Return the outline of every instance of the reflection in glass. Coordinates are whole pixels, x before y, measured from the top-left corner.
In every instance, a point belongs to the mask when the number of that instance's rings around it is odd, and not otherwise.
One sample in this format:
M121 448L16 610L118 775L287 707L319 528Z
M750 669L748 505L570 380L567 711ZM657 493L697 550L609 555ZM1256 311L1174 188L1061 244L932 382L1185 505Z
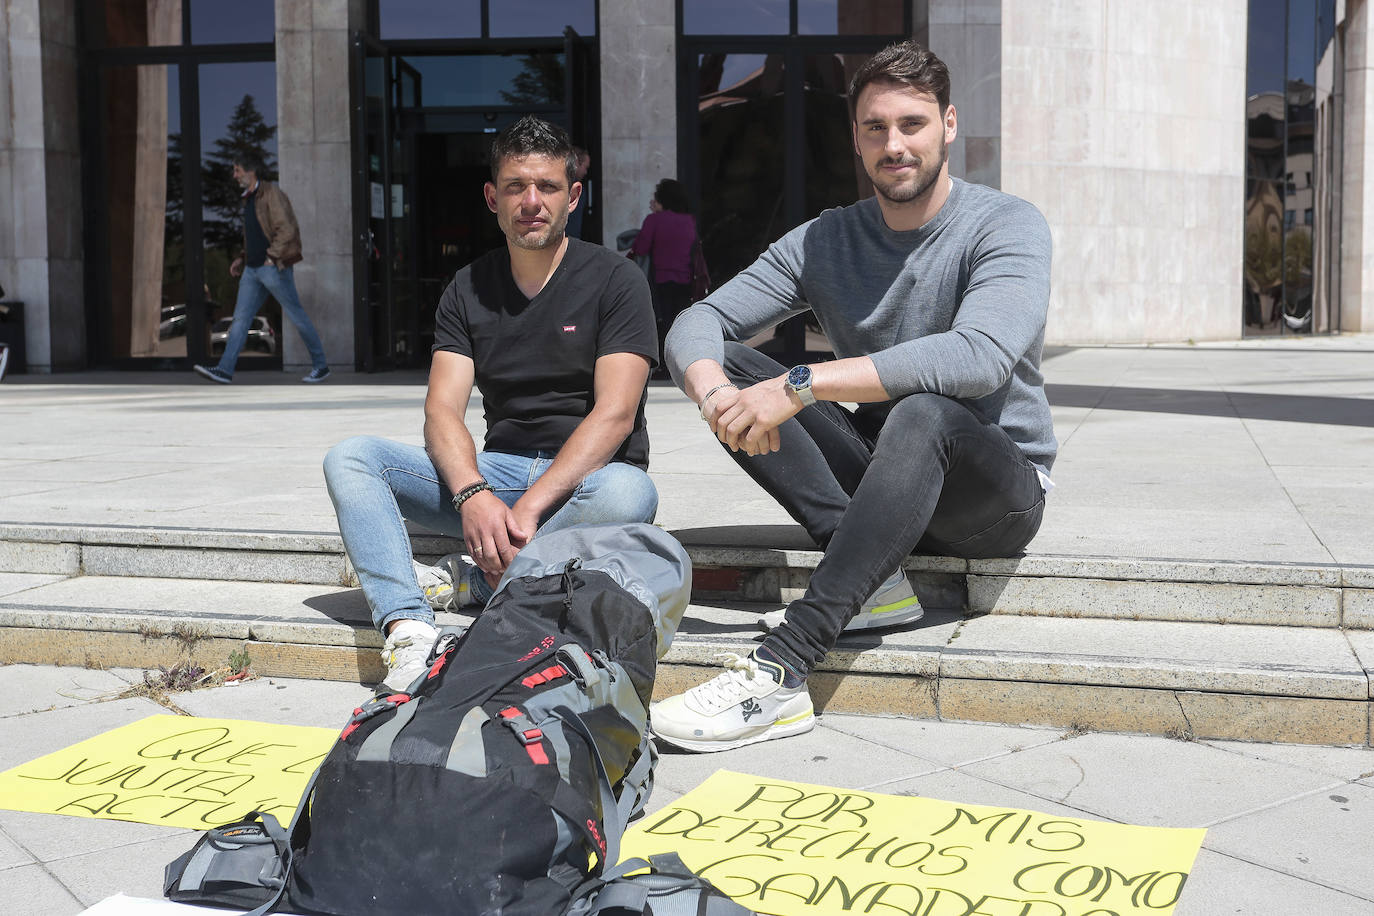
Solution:
M1312 143L1312 231L1313 317L1310 330L1315 333L1324 333L1340 327L1339 303L1340 273L1342 152L1340 148L1340 117L1344 78L1344 62L1335 38L1335 0L1321 0L1318 4L1316 84L1314 89Z
M183 354L186 316L185 293L184 223L178 81L175 65L107 68L102 74L106 185L109 190L109 226L111 333L108 352L113 358L174 355L179 344L166 342L181 333L180 350Z
M797 33L803 35L885 35L902 33L904 22L903 0L803 0L798 0L797 15Z
M806 218L811 218L828 208L847 205L872 194L872 186L854 150L847 99L847 87L854 73L871 54L811 54L805 58L804 78L805 160Z
M182 15L182 0L105 0L100 4L89 4L85 20L88 44L93 47L135 47L181 45L183 36Z
M562 36L565 28L570 26L581 36L595 35L595 0L500 0L489 3L488 12L490 37L519 37Z
M700 85L698 107L701 210L699 221L703 252L717 286L747 266L787 228L783 211L784 168L787 154L784 148L783 55L702 54L699 61Z
M1246 191L1244 253L1244 322L1247 335L1324 332L1339 323L1333 298L1339 266L1332 253L1339 250L1339 171L1338 128L1334 122L1333 79L1339 79L1339 48L1334 44L1333 0L1250 0L1246 157Z
M234 0L230 4L220 0L190 0L191 43L196 44L209 44L271 42L275 36L274 0Z
M243 190L232 175L234 158L245 153L260 157L267 165L267 174L258 177L275 181L277 146L275 68L271 62L201 65L199 73L200 99L202 216L204 255L204 297L206 304L206 326L212 354L216 343L211 326L218 317L232 315L240 281L230 275L230 264L243 251ZM279 304L270 297L258 315L267 322L274 334L282 328ZM243 353L244 358L275 353L275 348L261 346L263 335L251 335Z
M475 38L481 36L481 0L446 0L439 2L432 0L379 0L379 29L381 39Z
M683 34L786 35L789 30L789 0L683 0Z
M564 55L560 51L516 54L407 55L404 62L416 72L423 90L422 102L427 107L530 105L562 105L564 101Z

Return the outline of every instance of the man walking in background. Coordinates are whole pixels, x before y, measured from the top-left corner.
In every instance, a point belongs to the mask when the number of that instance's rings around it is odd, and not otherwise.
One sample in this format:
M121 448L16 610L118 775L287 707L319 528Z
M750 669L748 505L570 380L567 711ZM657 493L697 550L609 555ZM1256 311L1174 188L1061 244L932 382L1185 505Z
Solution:
M244 251L230 266L230 275L241 278L232 322L221 358L216 366L195 365L194 370L203 377L221 384L231 384L238 358L244 346L254 319L270 292L280 305L283 313L296 327L311 357L312 371L301 380L308 383L324 382L330 372L318 333L301 305L294 282L293 265L302 260L299 229L289 200L276 184L258 178L267 171L261 160L249 152L236 157L233 167L233 177L243 189Z

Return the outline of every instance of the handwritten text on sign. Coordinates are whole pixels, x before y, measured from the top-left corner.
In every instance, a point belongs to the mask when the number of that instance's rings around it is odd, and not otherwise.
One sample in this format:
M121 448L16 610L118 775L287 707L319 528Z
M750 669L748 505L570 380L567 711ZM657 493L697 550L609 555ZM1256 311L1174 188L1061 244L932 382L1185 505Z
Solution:
M1206 831L1195 829L1148 828L911 797L884 795L772 780L720 770L696 789L629 830L621 851L625 858L675 851L693 869L745 906L779 916L855 913L921 916L1117 916L1172 913Z
M336 730L233 720L154 715L0 773L0 808L101 818L202 829L234 821L253 810L272 812L282 822L289 820L310 777L337 738Z

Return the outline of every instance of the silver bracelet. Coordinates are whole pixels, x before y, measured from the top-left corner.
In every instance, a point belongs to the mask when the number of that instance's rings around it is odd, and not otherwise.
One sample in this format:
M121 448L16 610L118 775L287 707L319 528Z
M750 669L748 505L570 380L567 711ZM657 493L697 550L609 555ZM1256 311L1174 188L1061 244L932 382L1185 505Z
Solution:
M738 391L738 386L731 382L727 381L716 386L709 390L702 399L699 406L699 413L702 419L706 421L705 408L712 397L721 390L725 388L734 388Z

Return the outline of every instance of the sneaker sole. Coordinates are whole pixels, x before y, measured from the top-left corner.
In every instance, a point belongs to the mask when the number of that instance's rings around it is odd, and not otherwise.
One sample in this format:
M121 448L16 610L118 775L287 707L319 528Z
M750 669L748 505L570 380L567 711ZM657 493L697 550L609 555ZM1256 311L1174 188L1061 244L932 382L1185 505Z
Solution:
M919 604L919 598L913 597L878 609L873 612L857 615L843 628L845 633L877 629L893 628L919 620L923 617L924 610ZM760 616L757 622L758 628L765 633L771 632L776 625L769 622L765 616Z
M849 632L889 628L909 623L921 619L924 615L918 599L914 596L891 605L880 607L871 612L857 615L844 627L844 632Z
M768 728L755 734L725 741L698 741L690 739L666 736L651 728L656 738L669 745L692 752L704 753L726 751L766 741L799 735L810 731L815 727L816 718L813 710L803 715L775 723Z

